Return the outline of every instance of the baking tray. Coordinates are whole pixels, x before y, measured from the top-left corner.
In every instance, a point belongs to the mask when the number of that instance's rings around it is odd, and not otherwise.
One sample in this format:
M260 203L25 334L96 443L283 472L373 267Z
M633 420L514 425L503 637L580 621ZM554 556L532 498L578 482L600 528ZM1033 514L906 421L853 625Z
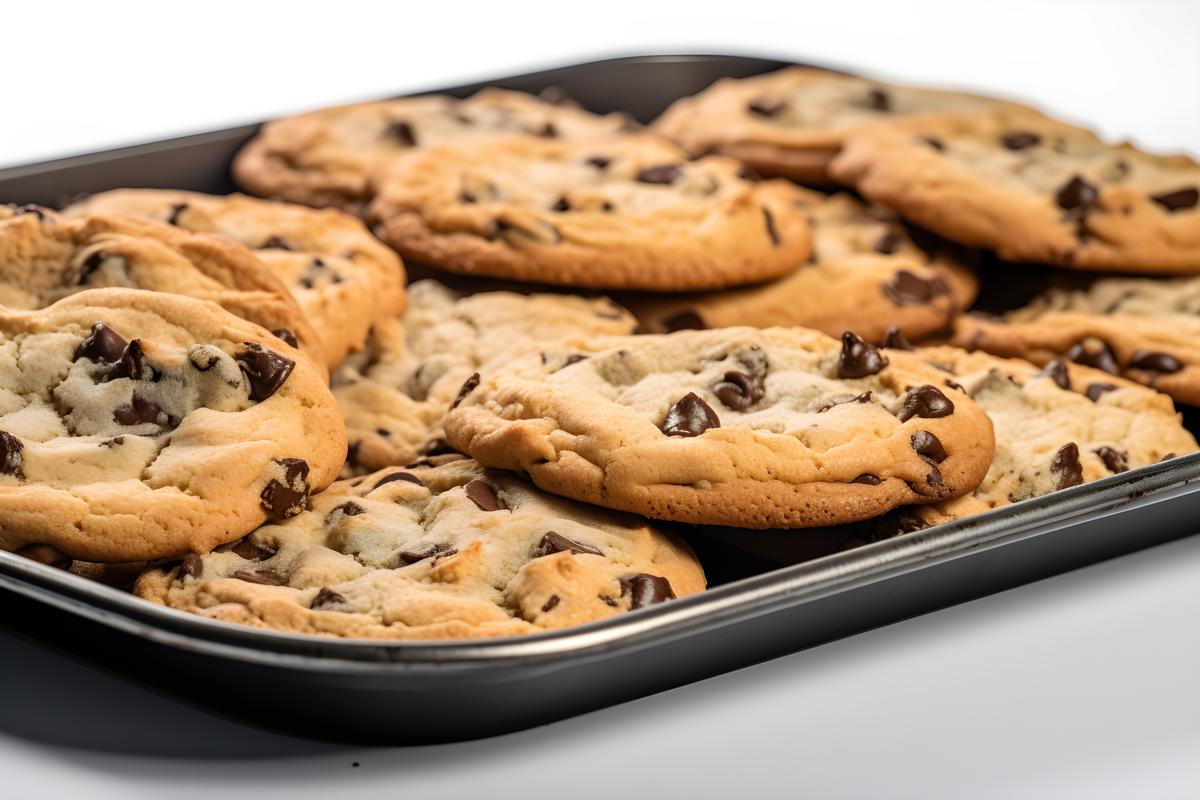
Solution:
M258 725L328 740L410 743L462 740L514 731L638 697L1194 533L1200 516L1200 452L926 530L789 565L729 546L727 537L690 536L712 580L710 591L570 630L505 640L433 643L349 641L276 633L220 623L147 603L124 592L0 551L0 625L115 673L173 693L196 704ZM0 171L0 201L59 205L77 194L126 186L180 188L219 193L234 190L227 170L233 155L258 127L249 125ZM751 75L784 66L786 62L743 56L627 56L440 90L463 97L488 84L532 92L558 85L595 112L625 110L646 122L678 97L697 92L719 77Z

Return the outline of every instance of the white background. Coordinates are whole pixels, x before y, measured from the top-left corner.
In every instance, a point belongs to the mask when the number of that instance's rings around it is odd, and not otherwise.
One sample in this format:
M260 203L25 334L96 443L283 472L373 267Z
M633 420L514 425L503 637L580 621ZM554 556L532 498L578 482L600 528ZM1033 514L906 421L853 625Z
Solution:
M1200 797L1200 537L1194 538L651 698L525 733L462 745L402 750L332 747L267 734L215 718L85 669L0 632L0 796L192 797L211 794L302 797L732 796L885 797ZM1155 149L1200 150L1200 4L1183 2L991 2L687 3L613 2L383 4L385 3L10 3L0 9L0 52L6 72L0 97L0 166L242 122L326 103L420 89L595 57L636 52L745 52L828 62L889 77L1005 92Z

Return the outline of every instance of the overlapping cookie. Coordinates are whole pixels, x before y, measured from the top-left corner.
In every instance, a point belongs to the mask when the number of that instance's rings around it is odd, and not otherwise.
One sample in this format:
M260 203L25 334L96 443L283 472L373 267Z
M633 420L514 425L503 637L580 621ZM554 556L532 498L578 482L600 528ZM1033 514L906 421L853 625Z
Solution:
M470 375L513 350L574 335L618 335L632 333L637 323L629 313L607 299L545 294L523 295L510 292L483 292L463 297L436 281L426 280L409 286L410 307L403 318L382 321L375 326L365 352L351 359L334 376L334 393L349 430L350 452L347 467L352 473L410 463L423 454L435 454L445 449L440 420L458 389Z
M809 257L810 235L806 216L794 206L803 199L795 187L783 181L753 182L742 177L742 166L732 159L712 157L689 161L678 147L646 134L597 140L569 141L524 138L469 147L427 149L399 162L382 182L367 215L375 231L406 258L457 273L592 288L672 291L717 288L782 276Z
M9 551L44 543L70 558L104 562L149 560L205 551L246 534L268 518L282 519L304 511L309 494L331 483L343 461L346 445L343 427L321 367L268 332L211 304L180 295L119 289L81 292L37 312L0 309L0 547Z
M630 118L619 114L596 116L569 103L552 102L524 93L488 88L464 100L438 94L327 108L267 123L235 159L232 170L239 185L252 193L315 206L335 206L357 214L372 194L372 180L399 158L417 149L453 143L476 144L507 136L532 136L550 139L592 138L616 133L632 126Z
M180 566L149 571L138 580L136 591L143 598L211 618L277 630L353 638L395 639L460 639L531 634L590 622L701 591L706 583L700 564L686 544L640 520L546 495L513 475L487 470L465 458L436 467L388 470L335 484L313 500L311 509L282 524L264 526L236 544L202 557L187 557Z
M655 130L683 144L692 153L720 152L740 159L763 174L788 177L801 182L822 184L830 182L826 169L848 135L865 126L880 125L898 126L941 113L1017 107L1013 103L984 96L942 90L898 85L817 69L794 67L743 79L723 78L698 95L676 101L652 126Z
M554 344L469 378L443 421L448 442L486 465L528 473L539 487L572 498L661 519L749 528L806 527L843 523L873 517L899 505L946 500L974 490L992 460L992 424L976 404L939 370L905 352L883 353L848 331L840 342L810 329L726 329L631 337L577 338Z
M317 357L323 352L324 343L282 281L246 248L224 237L192 232L133 216L89 214L66 216L35 206L0 206L0 303L12 309L42 309L63 297L92 288L130 288L187 295L215 302L235 314L264 327L283 340Z
M71 215L135 215L164 221L189 231L223 235L246 246L283 281L321 336L326 366L333 370L349 353L361 349L373 320L401 313L404 307L404 268L394 253L375 239L359 220L334 210L318 210L238 195L216 196L184 191L124 189L101 193L69 207L64 213Z
M896 209L901 215L954 241L989 248L1008 261L1046 263L1069 268L1171 274L1200 272L1200 165L1185 155L1165 156L1147 153L1128 144L1110 145L1087 131L1032 113L994 112L944 116L921 125L919 131L872 129L854 134L829 169L835 178L858 189L864 196Z
M850 328L872 342L881 342L890 326L902 334L917 339L942 330L974 299L979 284L974 275L961 261L961 253L938 243L927 250L917 246L897 219L883 209L868 207L847 194L825 195L803 190L798 205L808 215L813 232L812 257L783 278L754 286L702 293L621 296L620 300L637 315L647 331L664 332L688 328L804 326L836 336Z

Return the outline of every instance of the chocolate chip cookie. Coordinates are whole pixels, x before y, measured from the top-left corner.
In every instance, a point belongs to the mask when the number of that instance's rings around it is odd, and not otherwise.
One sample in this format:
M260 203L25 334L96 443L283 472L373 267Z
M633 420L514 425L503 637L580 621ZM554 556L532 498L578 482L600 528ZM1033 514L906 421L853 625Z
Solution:
M962 263L961 254L940 242L918 247L895 217L881 208L866 206L847 194L826 195L803 191L799 206L808 214L814 237L812 257L781 279L749 287L701 293L622 296L618 298L635 313L649 332L664 332L688 328L799 326L813 328L835 336L851 329L873 343L882 341L889 327L914 340L944 329L973 301L979 284L972 272Z
M832 176L949 239L994 250L1004 259L1086 269L1171 274L1200 272L1200 166L1189 157L1152 155L1127 144L1111 145L1083 130L1031 113L993 112L984 114L945 116L921 126L918 131L874 129L853 135L830 168Z
M661 519L749 528L806 527L843 523L874 516L900 505L949 499L972 491L983 477L992 459L992 425L983 411L937 369L906 352L884 353L849 331L840 340L804 328L730 328L663 335L569 339L485 370L465 382L443 422L448 442L486 465L526 472L540 488L580 500Z
M83 214L64 216L37 206L0 206L0 303L14 309L36 309L83 290L109 287L139 289L180 294L216 302L229 311L267 329L280 338L316 357L323 353L324 343L281 279L246 248L222 236L191 232L134 216Z
M498 137L529 136L550 139L589 138L613 134L635 125L626 115L596 116L569 103L551 102L524 93L488 88L464 100L442 95L403 98L328 108L267 123L234 160L233 173L238 184L253 194L275 197L314 206L335 206L357 214L372 194L372 181L400 157L420 148L454 143L479 144Z
M298 350L213 304L180 295L120 289L83 291L38 311L0 310L0 549L15 550L42 543L74 559L104 562L149 560L205 551L246 534L268 519L284 519L305 510L309 495L333 481L346 453L344 429L321 368Z
M273 272L281 278L322 338L325 364L332 370L351 352L361 349L372 321L403 312L405 272L400 261L390 249L380 244L358 219L334 210L317 210L290 204L260 200L240 195L217 196L181 191L122 189L95 195L66 209L67 215L135 215L160 220L190 231L223 235L246 246Z
M215 619L283 631L353 638L392 639L458 639L526 635L591 622L701 591L705 586L704 571L687 545L641 520L548 496L510 474L487 470L464 458L441 466L384 471L335 484L313 500L311 509L282 524L264 526L237 543L202 557L189 557L176 567L149 571L140 578L135 589L143 598Z
M1059 357L1151 386L1189 405L1200 405L1200 278L1163 280L1136 278L1100 278L1084 288L1055 288L1038 297L1027 306L997 318L967 315L957 321L953 341L963 347L1023 358L1042 364Z
M817 69L793 67L744 79L724 78L698 95L677 101L652 125L655 130L681 143L692 153L720 152L740 159L765 175L780 175L805 183L824 184L830 181L825 169L849 134L868 125L905 125L928 116L957 111L1015 107L1012 103L993 98L942 90L898 85Z
M716 156L689 162L679 148L653 136L630 136L600 140L578 141L515 139L467 148L444 147L421 151L398 163L384 181L367 214L378 235L407 258L456 273L593 288L667 291L716 288L782 276L809 257L810 239L807 217L794 206L802 199L796 187L782 181L752 182L742 177L740 163Z
M405 316L376 323L364 353L351 358L333 377L334 393L348 427L350 450L347 469L351 473L410 463L422 455L436 454L447 449L441 430L441 418L463 382L474 372L517 349L574 335L619 335L632 333L638 323L628 312L607 299L545 294L523 295L510 292L483 292L465 297L430 279L409 286L410 305Z

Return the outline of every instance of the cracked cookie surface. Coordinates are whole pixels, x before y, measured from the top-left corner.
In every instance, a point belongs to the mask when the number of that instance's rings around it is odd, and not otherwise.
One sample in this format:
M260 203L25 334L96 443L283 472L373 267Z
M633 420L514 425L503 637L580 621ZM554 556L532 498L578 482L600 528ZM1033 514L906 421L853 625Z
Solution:
M398 639L457 639L525 635L587 623L704 590L703 569L687 545L641 520L547 495L513 475L485 469L465 458L438 466L386 470L335 484L312 500L312 509L282 524L264 526L236 544L170 568L147 571L135 587L140 597L215 619L284 631L352 638Z
M358 219L334 210L321 210L238 195L220 196L172 190L124 189L94 195L65 209L65 215L134 215L166 222L188 231L223 235L251 249L262 263L283 281L321 337L326 367L333 369L351 352L361 349L372 321L403 312L405 271L398 257L370 234Z
M652 333L689 328L804 326L835 336L851 329L873 343L882 341L891 326L914 340L944 329L974 299L979 282L948 245L934 244L928 251L918 247L893 214L863 204L847 194L826 195L805 191L801 192L800 208L808 215L813 233L812 256L784 277L761 285L710 292L666 295L643 294L619 297Z
M375 326L364 353L354 356L333 377L333 392L347 424L350 446L347 468L352 472L410 463L423 454L438 453L446 448L441 429L442 416L463 383L472 373L522 347L575 335L620 335L633 333L637 322L628 312L607 299L548 294L523 295L511 292L483 292L463 297L437 281L423 280L409 286L410 305L404 317L385 320Z
M855 187L865 196L896 209L901 215L952 240L989 248L1008 261L1046 263L1072 268L1169 274L1200 273L1200 166L1189 157L1148 154L1128 144L1110 145L1088 132L1036 114L994 112L986 114L945 116L914 131L874 129L853 135L829 169L838 180Z
M77 560L107 562L150 560L206 550L245 534L269 517L282 518L302 511L309 495L334 480L345 453L344 428L319 366L266 331L209 303L178 295L118 289L81 292L39 311L0 310L0 548L14 550L41 543Z
M850 332L839 341L811 330L729 328L658 335L567 340L495 366L466 382L443 422L449 443L487 465L526 472L540 488L580 500L661 519L749 528L820 526L860 520L902 505L956 497L975 489L992 460L992 423L968 396L945 381L946 375L904 351L883 353Z
M904 125L928 116L957 111L1016 107L1013 103L995 98L950 91L892 84L813 68L794 67L744 79L724 78L697 95L676 101L653 125L653 129L677 141L693 153L720 152L739 159L765 175L781 175L804 183L828 184L827 166L849 134L867 125Z
M582 141L514 139L467 148L444 147L421 151L400 162L384 180L367 214L375 231L407 259L457 273L590 288L668 291L717 288L782 276L809 257L810 239L807 217L794 206L802 198L795 186L783 181L753 182L742 177L743 166L729 158L711 157L690 161L677 146L647 134Z
M312 355L322 352L323 342L284 283L245 247L222 236L191 232L136 216L99 214L62 215L36 206L0 206L0 303L11 308L38 309L78 292L100 288L126 288L181 294L215 302L229 311L263 327Z
M479 144L504 136L531 136L556 139L588 138L618 133L634 124L621 114L597 116L567 103L553 103L525 93L488 88L464 100L442 95L412 97L327 108L270 122L238 153L232 168L237 184L252 193L315 206L335 206L357 214L372 194L372 182L396 160L420 148L456 143Z

